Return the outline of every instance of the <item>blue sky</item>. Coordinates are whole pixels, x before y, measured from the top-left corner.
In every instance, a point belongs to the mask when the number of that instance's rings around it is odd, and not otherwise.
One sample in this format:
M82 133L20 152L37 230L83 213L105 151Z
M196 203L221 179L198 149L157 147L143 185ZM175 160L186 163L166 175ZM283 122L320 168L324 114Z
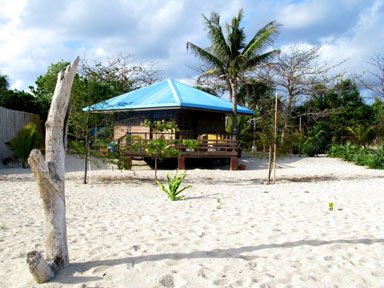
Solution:
M203 27L202 14L209 15L211 11L216 11L221 15L223 23L229 20L243 7L245 16L244 21L245 29L250 35L270 21L275 20L282 24L281 32L275 43L276 48L283 48L292 45L322 45L321 58L335 62L350 59L339 69L351 73L362 73L370 67L366 62L373 53L384 53L384 0L378 0L242 0L183 0L54 0L0 0L0 72L9 76L12 88L24 89L33 84L37 77L45 73L50 64L63 60L72 61L77 55L86 56L89 60L112 58L120 54L131 55L136 61L151 61L156 63L156 68L163 71L164 76L180 80L191 79L196 73L187 66L197 64L198 60L186 50L186 42L190 41L201 46L207 46L208 42Z

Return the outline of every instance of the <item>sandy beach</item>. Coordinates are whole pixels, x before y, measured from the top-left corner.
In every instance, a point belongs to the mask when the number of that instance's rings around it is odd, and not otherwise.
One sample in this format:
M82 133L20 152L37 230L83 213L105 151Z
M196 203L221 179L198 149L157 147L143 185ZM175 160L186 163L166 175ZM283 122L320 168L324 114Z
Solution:
M38 286L30 275L26 262L26 253L35 249L42 250L43 212L35 181L29 169L1 167L0 172L0 287L168 287L384 287L384 171L371 170L338 160L324 157L308 158L295 157L279 159L276 184L267 186L267 159L245 157L240 161L248 167L245 171L228 171L225 166L220 169L188 169L185 183L193 186L185 191L185 200L171 203L154 183L154 172L141 165L130 171L112 170L104 166L91 168L89 185L82 184L82 163L69 157L66 178L67 223L70 266L60 271L53 281ZM157 173L163 181L167 174L175 171L162 170ZM334 201L334 210L329 212L328 203Z

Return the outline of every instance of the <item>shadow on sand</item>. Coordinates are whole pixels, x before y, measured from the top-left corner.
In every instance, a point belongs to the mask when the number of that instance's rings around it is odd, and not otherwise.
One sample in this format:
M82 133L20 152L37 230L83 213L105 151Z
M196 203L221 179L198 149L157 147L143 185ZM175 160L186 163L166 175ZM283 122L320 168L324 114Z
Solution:
M319 246L337 244L344 244L355 245L359 244L370 245L380 243L384 243L384 239L373 239L363 238L361 239L350 240L344 239L326 241L322 240L303 240L291 242L287 242L278 244L263 244L255 246L246 246L237 248L223 249L216 249L208 251L199 251L188 253L167 253L151 255L136 256L113 259L101 260L78 263L75 262L70 264L70 266L60 271L57 276L52 282L67 284L79 284L81 283L95 281L103 279L103 276L75 276L76 273L82 273L97 267L104 266L111 266L109 267L125 264L132 266L144 262L159 261L169 259L176 260L206 258L237 258L249 261L256 259L258 256L246 256L241 254L246 253L251 253L257 251L268 249L291 248L303 246Z

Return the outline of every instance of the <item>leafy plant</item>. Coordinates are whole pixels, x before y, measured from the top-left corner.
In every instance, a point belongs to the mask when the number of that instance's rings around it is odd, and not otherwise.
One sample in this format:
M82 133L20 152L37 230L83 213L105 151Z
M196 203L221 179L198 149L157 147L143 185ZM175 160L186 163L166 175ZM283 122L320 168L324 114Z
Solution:
M31 151L36 148L40 147L42 137L37 126L33 123L29 123L21 129L18 133L16 137L6 143L12 151L15 157L21 160L23 169L27 167L27 160Z
M155 180L157 180L157 163L158 159L162 160L162 159L170 157L175 157L180 155L180 152L174 147L173 142L173 141L162 139L158 139L154 140L151 140L147 141L144 148L147 154L155 158Z
M146 141L142 148L145 150L146 154L150 156L155 158L155 182L157 179L157 164L159 158L161 160L165 158L180 156L180 152L174 147L176 140L170 140L164 139L164 135L161 135L159 139L155 139ZM158 132L162 133L165 131L171 132L178 131L177 124L171 121L160 120L152 122L146 119L143 124L143 125L151 128L154 132Z
M198 140L192 139L183 139L182 141L182 145L186 147L191 150L195 149L198 145L199 144Z
M193 187L190 185L188 185L181 188L182 181L183 181L187 174L185 172L180 175L178 173L178 169L172 179L167 173L167 183L168 187L167 187L159 181L157 179L156 183L158 184L162 191L166 193L168 198L172 201L181 200L184 198L181 194L182 192L188 188Z
M145 119L143 123L144 126L149 127L152 129L157 132L162 132L169 131L167 132L173 131L177 131L179 130L176 123L175 123L171 121L160 120L154 121L152 122L147 119Z

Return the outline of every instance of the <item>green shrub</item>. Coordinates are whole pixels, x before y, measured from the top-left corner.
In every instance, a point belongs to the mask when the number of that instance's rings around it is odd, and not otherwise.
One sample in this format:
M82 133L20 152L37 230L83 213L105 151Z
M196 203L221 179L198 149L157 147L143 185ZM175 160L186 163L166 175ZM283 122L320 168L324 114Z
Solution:
M350 143L343 145L332 145L328 152L328 156L331 157L340 158L346 161L349 161L361 166L366 166L372 169L384 169L384 147L380 147L375 149L371 148L361 147L356 146Z
M309 142L305 142L301 148L301 153L310 157L313 157L321 153L320 146L315 142L311 141Z
M335 158L341 158L342 150L341 145L338 145L334 144L332 145L331 145L328 151L328 154L327 152L328 157Z
M342 145L333 145L329 148L328 152L328 156L331 157L340 158L346 161L353 161L355 157L359 150L359 148L351 143L351 142L346 143L348 144Z
M168 198L172 201L180 200L184 199L181 193L188 188L192 187L191 185L187 185L187 186L181 188L180 185L181 187L182 182L186 176L185 172L180 175L178 175L178 171L176 171L176 173L172 179L170 177L168 173L167 176L167 183L168 187L165 187L160 181L156 181L157 185L158 184L162 191L166 193Z
M22 165L23 169L27 167L27 162L29 155L32 150L41 146L41 142L42 138L38 128L34 123L29 123L21 129L18 133L16 137L6 143L9 147L13 153L15 157L21 160Z
M194 139L183 139L182 141L182 145L189 149L193 150L193 149L197 148L198 144L199 144L198 140Z
M367 164L366 164L369 168L374 169L384 169L384 144L382 147L377 149L378 150L374 150L368 159Z
M328 140L326 131L322 127L318 125L318 126L313 127L312 131L310 131L306 140L303 144L301 148L301 153L309 156L312 157L325 152L328 144Z

